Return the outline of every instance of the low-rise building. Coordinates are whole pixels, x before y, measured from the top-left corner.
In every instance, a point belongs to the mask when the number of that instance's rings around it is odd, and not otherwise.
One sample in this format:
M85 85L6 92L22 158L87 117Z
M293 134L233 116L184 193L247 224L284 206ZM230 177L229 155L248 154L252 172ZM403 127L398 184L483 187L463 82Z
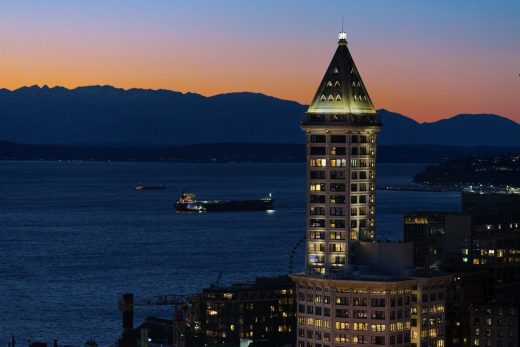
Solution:
M480 346L485 347L489 346L498 347L518 347L519 343L520 325L519 326L520 303L518 291L518 286L515 286L507 295L503 295L496 298L485 303L470 306L471 346Z
M288 276L267 278L257 278L254 283L244 284L236 284L229 286L213 286L202 291L204 292L191 302L189 325L198 337L199 345L206 346L216 345L223 346L239 346L241 340L250 342L263 341L274 347L294 343L296 323L294 284Z

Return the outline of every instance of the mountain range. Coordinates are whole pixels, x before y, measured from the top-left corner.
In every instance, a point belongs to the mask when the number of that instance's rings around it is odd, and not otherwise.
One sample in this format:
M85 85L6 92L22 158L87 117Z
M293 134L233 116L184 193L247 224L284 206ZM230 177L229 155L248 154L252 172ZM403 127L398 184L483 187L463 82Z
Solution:
M193 93L183 93L167 90L121 89L110 86L90 86L71 89L61 87L33 86L14 90L0 89L0 140L31 144L58 144L147 145L151 146L205 143L304 143L304 137L299 125L307 107L296 102L284 100L261 94L245 92L224 94L208 97ZM383 145L420 145L469 146L520 146L520 124L501 116L489 114L463 114L431 123L419 123L408 117L382 109L378 111L384 126L377 143Z

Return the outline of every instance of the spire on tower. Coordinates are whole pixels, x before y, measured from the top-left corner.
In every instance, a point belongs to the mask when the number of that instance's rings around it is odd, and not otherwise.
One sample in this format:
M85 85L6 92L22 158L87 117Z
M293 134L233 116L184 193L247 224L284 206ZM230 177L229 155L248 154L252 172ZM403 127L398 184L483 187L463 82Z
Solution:
M307 112L309 114L333 114L375 115L376 111L374 107L348 48L346 39L347 35L344 31L339 33L339 40L337 49L327 69L313 100L310 105Z

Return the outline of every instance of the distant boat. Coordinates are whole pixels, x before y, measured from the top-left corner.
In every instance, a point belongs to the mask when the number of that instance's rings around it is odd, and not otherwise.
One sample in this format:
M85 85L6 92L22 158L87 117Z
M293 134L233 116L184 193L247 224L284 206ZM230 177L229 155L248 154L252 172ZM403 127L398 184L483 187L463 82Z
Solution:
M135 187L135 190L155 190L166 189L166 186L162 185L139 185Z
M175 204L176 211L181 212L230 211L258 211L273 210L273 204L274 200L270 194L265 198L254 200L195 200L195 194L183 192L179 200Z

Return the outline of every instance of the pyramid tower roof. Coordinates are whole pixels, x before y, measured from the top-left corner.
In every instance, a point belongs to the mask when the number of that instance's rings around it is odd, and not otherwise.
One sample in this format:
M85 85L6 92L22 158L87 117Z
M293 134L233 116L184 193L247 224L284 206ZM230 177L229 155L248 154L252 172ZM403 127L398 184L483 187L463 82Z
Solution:
M307 113L314 114L345 114L360 115L364 114L371 115L377 114L368 93L347 46L346 34L343 32L339 34L339 40L337 49L328 67L316 93L308 109Z

